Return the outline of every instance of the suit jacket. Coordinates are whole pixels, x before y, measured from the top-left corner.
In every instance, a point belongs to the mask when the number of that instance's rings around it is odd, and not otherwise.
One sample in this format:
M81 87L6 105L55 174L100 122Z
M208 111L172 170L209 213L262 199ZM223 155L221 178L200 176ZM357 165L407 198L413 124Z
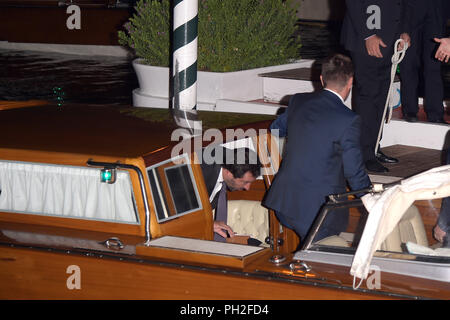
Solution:
M275 130L279 130L278 132L278 136L280 137L284 137L288 135L288 116L290 110L292 110L288 108L285 112L281 114L271 123L270 128L271 131ZM305 93L300 96L297 96L297 103L302 103L315 96L317 96L315 92L311 93Z
M419 29L423 28L425 24L430 24L426 27L428 27L434 37L440 38L443 37L448 16L449 7L448 0L429 0L425 1L421 0L409 0L410 4L412 7L411 22L410 22L412 31L410 32L414 32Z
M365 39L374 34L378 35L384 42L387 46L386 50L391 54L393 45L398 38L400 34L405 32L410 34L411 28L410 24L412 12L412 5L410 1L406 0L346 0L347 11L343 22L341 34L341 42L348 51L366 52L365 43ZM367 20L373 13L371 12L367 13L367 8L372 5L377 5L380 9L380 29L369 29L367 25ZM420 0L424 2L429 0Z
M302 220L303 230L296 230L302 237L306 235L320 208L325 203L327 195L346 192L346 179L353 190L363 189L370 185L370 181L364 168L360 145L360 118L352 110L348 109L334 93L325 90L314 94L296 94L291 98L288 109L288 140L286 155L263 202L265 206L293 219Z

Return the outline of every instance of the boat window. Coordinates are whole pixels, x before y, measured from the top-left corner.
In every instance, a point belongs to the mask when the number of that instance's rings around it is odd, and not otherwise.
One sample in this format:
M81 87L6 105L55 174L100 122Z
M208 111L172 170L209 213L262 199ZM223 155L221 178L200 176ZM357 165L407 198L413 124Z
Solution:
M128 171L122 170L117 170L115 183L105 183L101 181L101 169L61 165L5 161L0 161L0 211L62 217L134 224L139 223L131 180Z
M157 215L156 215L159 223L167 221L172 219L192 212L201 209L201 203L198 192L190 165L188 156L185 154L147 168L152 193L152 197Z

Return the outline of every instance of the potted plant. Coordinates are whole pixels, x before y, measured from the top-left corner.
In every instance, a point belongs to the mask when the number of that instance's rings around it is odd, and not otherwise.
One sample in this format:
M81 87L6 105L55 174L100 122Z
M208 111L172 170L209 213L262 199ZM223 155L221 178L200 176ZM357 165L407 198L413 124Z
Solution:
M216 99L228 98L233 99L245 98L252 99L260 98L260 88L251 89L252 81L244 75L235 73L245 70L253 70L250 77L257 77L258 73L267 72L266 67L273 66L283 69L283 65L297 61L300 44L296 23L297 19L296 12L298 5L292 0L199 0L198 19L198 100L208 103L214 103ZM169 67L171 56L170 34L171 30L170 19L172 9L169 0L139 0L135 8L136 12L124 26L124 30L119 31L119 44L130 47L139 59L133 62L141 88L134 92L139 95L167 98L169 90ZM246 81L245 85L236 84L237 78Z

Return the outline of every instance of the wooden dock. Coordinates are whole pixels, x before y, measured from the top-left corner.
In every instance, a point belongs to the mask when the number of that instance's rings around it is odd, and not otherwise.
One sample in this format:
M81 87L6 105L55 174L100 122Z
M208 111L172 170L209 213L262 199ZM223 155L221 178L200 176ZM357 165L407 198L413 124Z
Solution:
M390 177L406 178L425 171L445 164L445 152L443 151L402 145L393 145L382 149L383 152L388 155L399 159L399 163L389 164L384 164L390 171L386 173L379 173L379 175Z

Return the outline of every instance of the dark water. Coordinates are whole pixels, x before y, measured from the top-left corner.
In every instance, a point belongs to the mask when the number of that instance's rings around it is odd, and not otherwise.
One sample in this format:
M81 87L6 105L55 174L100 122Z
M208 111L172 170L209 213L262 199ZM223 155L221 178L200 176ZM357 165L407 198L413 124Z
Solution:
M98 104L132 104L131 91L138 86L137 80L129 59L123 58L100 56L85 56L27 51L0 50L0 65L2 69L0 76L0 100L26 100L33 99L54 100L59 94L54 94L54 88L61 88L65 102Z
M59 94L54 94L54 88L62 88L64 102L97 104L126 105L132 104L132 90L138 87L137 80L129 59L125 58L98 56L84 56L26 51L0 50L0 100L28 100L33 99L56 100ZM302 38L302 47L299 54L303 59L320 59L333 52L340 51L339 42L339 26L320 24L300 24L300 34ZM450 98L450 65L446 64L444 68L445 97Z
M338 52L342 52L342 49L339 44L339 40L340 34L339 35L340 26L337 24L306 23L305 23L301 23L299 26L299 31L302 42L302 46L299 53L301 58L306 59L320 59L325 57L332 53Z

